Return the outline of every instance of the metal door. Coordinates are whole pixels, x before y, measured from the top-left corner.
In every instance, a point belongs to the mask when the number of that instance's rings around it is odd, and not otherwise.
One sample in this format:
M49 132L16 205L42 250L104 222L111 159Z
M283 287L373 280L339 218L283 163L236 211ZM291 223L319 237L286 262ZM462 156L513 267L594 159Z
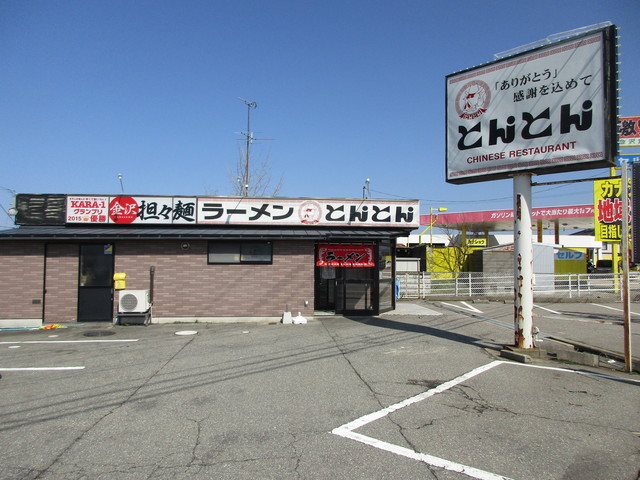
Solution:
M78 298L78 322L97 321L113 321L113 291L114 249L112 244L82 244L80 248L80 264Z

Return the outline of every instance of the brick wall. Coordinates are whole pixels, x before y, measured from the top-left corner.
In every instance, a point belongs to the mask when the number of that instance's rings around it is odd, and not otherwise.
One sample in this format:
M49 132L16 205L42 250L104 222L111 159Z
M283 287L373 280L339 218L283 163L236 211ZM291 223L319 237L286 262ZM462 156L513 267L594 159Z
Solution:
M287 303L295 316L299 310L305 315L312 315L314 302L314 243L310 241L275 241L273 245L273 265L207 265L207 241L189 241L190 249L181 249L182 240L141 241L120 241L116 243L116 272L125 272L127 276L127 289L148 289L150 285L149 268L155 266L154 300L153 317L280 317ZM306 299L308 306L303 306Z
M10 319L15 320L35 319L39 322L42 322L43 300L44 263L44 242L37 242L6 241L8 242L0 242L0 325L3 325L2 320Z
M44 311L44 320L48 323L68 323L77 321L79 254L79 244L48 244L46 251L47 256L46 261L45 284L46 289Z

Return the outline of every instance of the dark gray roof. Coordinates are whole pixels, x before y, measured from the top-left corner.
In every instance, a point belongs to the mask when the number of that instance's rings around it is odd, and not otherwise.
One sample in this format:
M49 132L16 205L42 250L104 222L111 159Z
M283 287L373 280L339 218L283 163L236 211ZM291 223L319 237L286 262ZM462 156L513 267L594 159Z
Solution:
M60 240L155 239L214 239L219 238L290 239L325 240L342 238L375 239L409 235L410 229L386 229L320 227L313 228L299 227L273 227L269 228L229 227L214 226L210 227L147 227L125 226L99 226L94 227L80 226L23 226L18 228L0 230L0 240Z

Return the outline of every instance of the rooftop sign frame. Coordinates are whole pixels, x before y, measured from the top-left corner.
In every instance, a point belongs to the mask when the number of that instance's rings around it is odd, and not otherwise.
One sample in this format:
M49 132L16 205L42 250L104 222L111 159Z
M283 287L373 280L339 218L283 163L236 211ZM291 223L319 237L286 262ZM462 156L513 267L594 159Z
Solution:
M338 227L419 228L420 200L410 200L317 198L251 197L152 196L144 195L80 195L48 194L18 194L16 201L18 208L16 225L89 225L93 226L120 225L155 225L178 226L239 225L269 227L285 226L304 227Z

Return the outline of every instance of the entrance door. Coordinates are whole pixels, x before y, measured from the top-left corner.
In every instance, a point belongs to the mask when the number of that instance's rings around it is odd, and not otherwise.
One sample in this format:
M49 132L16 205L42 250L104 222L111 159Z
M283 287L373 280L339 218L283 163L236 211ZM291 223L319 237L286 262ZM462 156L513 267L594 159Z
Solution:
M374 281L373 274L376 268L354 268L342 267L343 287L343 300L342 305L337 305L337 312L339 307L343 314L377 314L377 302L374 298Z
M93 321L112 321L113 317L113 244L85 244L80 246L80 272L78 298L78 322Z
M372 315L378 313L377 283L375 275L376 269L372 267L316 267L316 310L332 310L340 314L363 315Z

